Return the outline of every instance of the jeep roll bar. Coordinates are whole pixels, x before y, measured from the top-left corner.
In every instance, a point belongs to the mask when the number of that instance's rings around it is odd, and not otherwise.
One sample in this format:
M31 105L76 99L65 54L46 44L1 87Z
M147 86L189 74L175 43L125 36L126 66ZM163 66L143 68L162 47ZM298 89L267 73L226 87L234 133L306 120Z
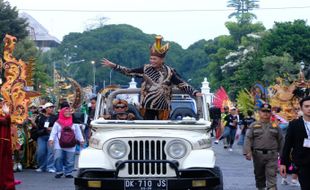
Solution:
M98 93L97 97L97 101L94 120L95 119L97 119L103 115L106 114L110 113L113 106L112 107L112 102L116 97L119 94L140 94L141 89L140 88L136 88L134 89L118 89L112 92L106 97L105 94ZM192 97L195 99L197 108L197 116L198 118L202 118L205 120L209 120L209 111L205 96L201 96L203 97ZM181 90L173 88L172 90L172 94L185 94Z

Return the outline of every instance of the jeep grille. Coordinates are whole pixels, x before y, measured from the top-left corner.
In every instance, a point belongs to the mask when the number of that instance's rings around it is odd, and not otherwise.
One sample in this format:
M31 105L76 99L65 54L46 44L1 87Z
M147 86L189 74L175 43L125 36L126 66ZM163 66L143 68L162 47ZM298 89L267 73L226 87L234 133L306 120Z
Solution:
M160 140L156 139L149 139L129 140L127 141L129 148L128 160L131 161L131 160L138 161L153 160L158 161L167 160L167 156L165 152L165 147L168 141L164 140ZM122 177L128 176L133 177L155 177L176 176L175 171L170 167L168 163L129 163L125 166L124 170L122 169L119 174Z

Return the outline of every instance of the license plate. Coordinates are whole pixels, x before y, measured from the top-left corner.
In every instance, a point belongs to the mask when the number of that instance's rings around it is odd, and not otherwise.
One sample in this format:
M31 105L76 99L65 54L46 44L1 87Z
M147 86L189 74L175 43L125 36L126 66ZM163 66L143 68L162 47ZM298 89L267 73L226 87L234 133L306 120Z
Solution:
M140 180L133 179L135 180L127 179L129 180L124 180L124 189L127 190L167 190L168 188L168 181L163 179L153 180L155 179L149 179L151 180L145 179L138 179Z

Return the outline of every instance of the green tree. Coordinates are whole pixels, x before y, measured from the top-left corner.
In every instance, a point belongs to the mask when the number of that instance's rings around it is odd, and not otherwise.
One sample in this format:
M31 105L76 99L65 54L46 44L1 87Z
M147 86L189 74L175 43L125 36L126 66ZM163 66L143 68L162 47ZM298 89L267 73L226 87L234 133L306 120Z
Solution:
M236 98L236 96L240 90L245 89L249 89L255 84L258 82L262 82L263 71L261 57L260 53L255 50L248 53L243 57L242 58L241 63L234 69L236 69L230 77L228 77L228 85L227 90L230 95L232 98Z
M253 24L251 23L247 23L243 24L236 22L226 22L225 25L227 29L228 29L231 36L234 39L237 44L240 44L241 42L242 37L244 37L249 34L254 33L260 33L266 30L262 23L258 22Z
M35 44L34 41L33 41L28 38L24 38L26 39L19 40L17 41L15 49L13 55L14 53L14 57L16 57L18 59L22 59L22 60L27 62L30 58L34 58L39 56L40 54L39 50L37 49Z
M265 57L262 59L263 67L264 74L262 80L267 81L274 82L277 77L287 78L285 77L288 76L297 76L297 74L299 70L299 65L294 63L293 59L288 53L284 53L282 56L278 56L274 55Z
M212 89L213 88L218 88L221 86L228 87L229 85L225 79L229 77L228 73L224 73L222 69L221 70L221 66L225 64L225 58L230 51L231 50L221 47L219 47L216 53L209 56L211 60L208 66L209 73L208 77L210 81Z
M34 42L28 38L26 38L16 43L16 48L14 52L14 56L18 59L22 59L26 64L28 64L30 59L34 59L35 62L34 67L33 76L34 82L34 86L35 90L40 90L44 95L45 91L45 90L47 86L51 86L51 77L50 73L47 72L46 67L48 62L44 62L44 54L37 49ZM42 87L39 89L39 85Z
M201 40L193 44L186 50L182 59L182 63L180 65L176 66L176 68L178 72L182 77L184 79L190 82L190 84L197 87L201 86L201 82L203 81L204 77L206 77L208 72L201 72L203 69L204 71L207 67L209 63L209 59L207 54L205 53L204 49L206 42L205 40ZM197 74L198 72L202 74ZM192 69L195 68L195 71Z
M229 18L236 17L237 20L239 24L242 24L249 23L254 19L256 19L256 15L252 13L250 13L254 8L258 8L259 6L257 3L260 1L258 0L228 0L228 4L227 7L233 7L235 10L235 12L231 13L229 16Z
M216 38L216 44L208 42L206 46L206 51L211 53L209 56L211 61L208 66L209 74L209 80L212 88L217 88L223 85L228 92L231 98L235 98L238 91L242 89L252 87L250 86L254 84L261 79L262 75L261 51L259 51L260 41L261 36L256 35L252 34L250 35L246 35L241 38L241 43L240 44L235 41L232 35L228 36L223 36L220 38ZM212 53L216 48L218 48L216 53ZM257 37L258 39L254 38L253 36Z
M91 85L93 82L93 65L91 65L91 61L95 61L96 73L96 85L102 87L105 80L108 85L110 82L110 74L111 70L102 66L100 62L105 57L116 63L123 65L130 68L137 68L149 62L149 46L154 43L154 35L150 35L143 33L140 29L127 25L122 24L120 25L108 25L81 33L71 33L65 37L61 45L57 49L58 52L52 60L59 60L60 63L64 57L70 58L70 62L82 60L86 61L74 64L69 64L68 68L69 72L68 73L83 86ZM171 47L165 59L166 64L176 68L184 76L188 72L182 69L184 65L183 57L185 56L185 52L179 44L173 42L169 42ZM112 71L112 84L128 84L129 78L121 74Z
M223 86L228 92L232 98L235 98L238 91L249 86L262 76L260 73L261 72L262 64L259 58L257 50L258 43L248 39L250 34L259 34L264 32L265 28L261 22L253 23L252 22L257 16L249 12L258 7L258 0L228 0L228 7L233 7L236 11L229 15L229 18L236 17L237 22L230 21L225 23L226 28L229 30L230 36L219 36L212 41L208 41L206 45L205 51L208 55L210 62L208 66L208 75L211 87L216 88ZM249 73L257 74L255 75L249 75Z
M28 25L28 24L25 19L21 18L18 17L18 12L16 9L16 7L11 7L10 3L6 1L0 0L0 30L1 36L2 38L5 36L2 36L4 34L9 34L14 36L18 38L19 39L24 39L28 34L26 28Z
M306 63L307 67L310 63L310 26L306 24L306 21L302 20L296 20L292 22L276 22L273 28L269 30L269 32L263 38L263 47L265 50L267 56L274 55L281 56L285 53L289 53L292 57L295 62L300 62L302 59Z

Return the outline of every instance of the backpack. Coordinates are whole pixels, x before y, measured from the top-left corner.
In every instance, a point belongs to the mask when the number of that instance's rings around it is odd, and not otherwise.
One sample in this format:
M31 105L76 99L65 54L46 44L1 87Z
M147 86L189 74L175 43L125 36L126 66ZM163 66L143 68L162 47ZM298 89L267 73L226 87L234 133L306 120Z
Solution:
M61 148L71 148L75 146L76 146L77 142L77 139L76 141L74 130L72 129L72 125L70 126L61 126L61 132L59 140L59 144Z

